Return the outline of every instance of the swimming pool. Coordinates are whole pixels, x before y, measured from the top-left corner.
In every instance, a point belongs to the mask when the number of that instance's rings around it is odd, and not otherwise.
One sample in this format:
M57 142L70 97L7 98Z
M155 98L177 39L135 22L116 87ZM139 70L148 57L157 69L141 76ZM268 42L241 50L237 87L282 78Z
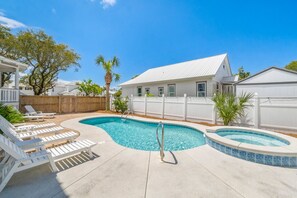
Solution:
M111 137L115 142L121 145L126 147L140 150L151 151L159 151L159 147L158 143L156 139L156 131L157 123L140 121L132 119L122 119L119 117L96 117L98 118L93 118L82 120L81 119L80 123L96 126L101 128L105 130ZM202 132L192 128L184 126L171 124L164 124L165 133L164 138L164 151L175 151L184 150L200 146L206 144L205 139Z
M220 129L215 133L218 135L225 138L239 142L244 143L256 145L265 146L282 146L289 145L289 142L285 140L281 139L271 135L260 133L255 132L251 131L246 131L238 129Z

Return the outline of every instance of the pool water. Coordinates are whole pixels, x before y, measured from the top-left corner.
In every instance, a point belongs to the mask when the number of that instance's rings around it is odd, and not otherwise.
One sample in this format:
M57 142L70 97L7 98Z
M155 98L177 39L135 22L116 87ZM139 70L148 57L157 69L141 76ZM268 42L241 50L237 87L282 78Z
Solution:
M99 127L105 130L112 138L115 142L123 146L135 149L149 151L159 151L159 147L158 143L156 139L156 131L157 123L153 123L138 121L130 119L123 119L119 117L101 117L97 118L86 119L79 122ZM164 124L165 133L164 134L164 151L175 151L188 149L200 146L205 144L205 138L203 137L203 133L195 129L178 125L168 124ZM161 130L159 130L159 137L161 142Z
M284 146L289 144L289 142L285 140L278 138L268 134L264 134L251 131L235 130L225 129L221 129L216 132L216 134L217 134L228 139L236 141L243 143L251 144L255 145L266 146Z

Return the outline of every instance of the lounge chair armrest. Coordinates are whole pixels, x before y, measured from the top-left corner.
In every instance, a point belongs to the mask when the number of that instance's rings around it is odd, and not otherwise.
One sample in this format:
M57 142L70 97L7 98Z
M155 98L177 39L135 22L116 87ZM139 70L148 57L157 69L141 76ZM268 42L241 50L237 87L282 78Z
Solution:
M17 127L17 131L28 131L29 129L29 131L33 130L36 125L23 125L25 126L21 126Z
M23 123L19 123L13 124L13 126L18 127L26 125L26 123L24 121Z
M44 112L40 111L36 111L37 114L42 114Z
M39 149L44 147L44 144L43 144L41 139L40 138L36 138L34 139L28 140L20 142L19 142L16 144L25 150L34 149L35 149L39 150L41 150Z

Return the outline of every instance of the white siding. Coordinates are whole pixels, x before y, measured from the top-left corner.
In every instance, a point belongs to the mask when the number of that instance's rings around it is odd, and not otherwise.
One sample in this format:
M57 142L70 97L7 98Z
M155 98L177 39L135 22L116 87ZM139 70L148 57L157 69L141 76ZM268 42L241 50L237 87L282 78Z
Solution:
M232 76L230 66L228 61L226 57L224 60L217 71L215 76L214 80L218 82L221 82L223 77L227 77Z
M297 97L297 83L293 83L295 84L263 84L243 85L236 85L236 93L238 96L242 93L258 93L259 96L266 97Z
M250 84L269 83L273 83L280 82L278 83L291 82L297 82L297 73L293 73L275 68L271 68L250 78L243 81L238 84Z
M122 86L122 93L124 97L129 96L132 94L137 97L137 87L141 86L142 88L142 95L146 94L145 93L145 88L150 88L150 93L154 95L154 96L158 96L158 87L164 87L164 93L166 97L168 93L168 85L171 84L175 84L176 86L176 96L179 97L183 96L185 94L190 97L195 97L196 95L196 83L199 82L206 82L207 84L207 95L208 97L212 97L214 92L215 87L215 83L211 80L213 79L209 77L210 78L199 78L190 80L174 82L175 81L170 81L162 83L156 83L148 85L142 85L126 86Z

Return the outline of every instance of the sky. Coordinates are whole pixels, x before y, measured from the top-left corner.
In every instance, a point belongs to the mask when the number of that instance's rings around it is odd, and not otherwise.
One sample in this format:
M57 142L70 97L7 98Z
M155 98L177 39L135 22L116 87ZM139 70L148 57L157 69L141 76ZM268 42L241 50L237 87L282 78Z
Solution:
M253 74L271 66L283 67L290 62L297 59L297 17L296 10L297 0L271 0L267 1L243 0L230 0L226 1L218 0L41 0L0 0L0 23L10 27L15 32L26 29L43 30L50 35L59 43L66 44L81 56L80 62L81 67L78 72L71 70L60 74L59 78L67 81L89 79L104 86L104 70L95 64L95 60L98 55L102 55L107 59L117 56L120 60L120 67L116 68L115 72L121 74L121 81L112 84L115 86L150 68L226 53L228 54L233 73L236 73L238 68L242 66Z

